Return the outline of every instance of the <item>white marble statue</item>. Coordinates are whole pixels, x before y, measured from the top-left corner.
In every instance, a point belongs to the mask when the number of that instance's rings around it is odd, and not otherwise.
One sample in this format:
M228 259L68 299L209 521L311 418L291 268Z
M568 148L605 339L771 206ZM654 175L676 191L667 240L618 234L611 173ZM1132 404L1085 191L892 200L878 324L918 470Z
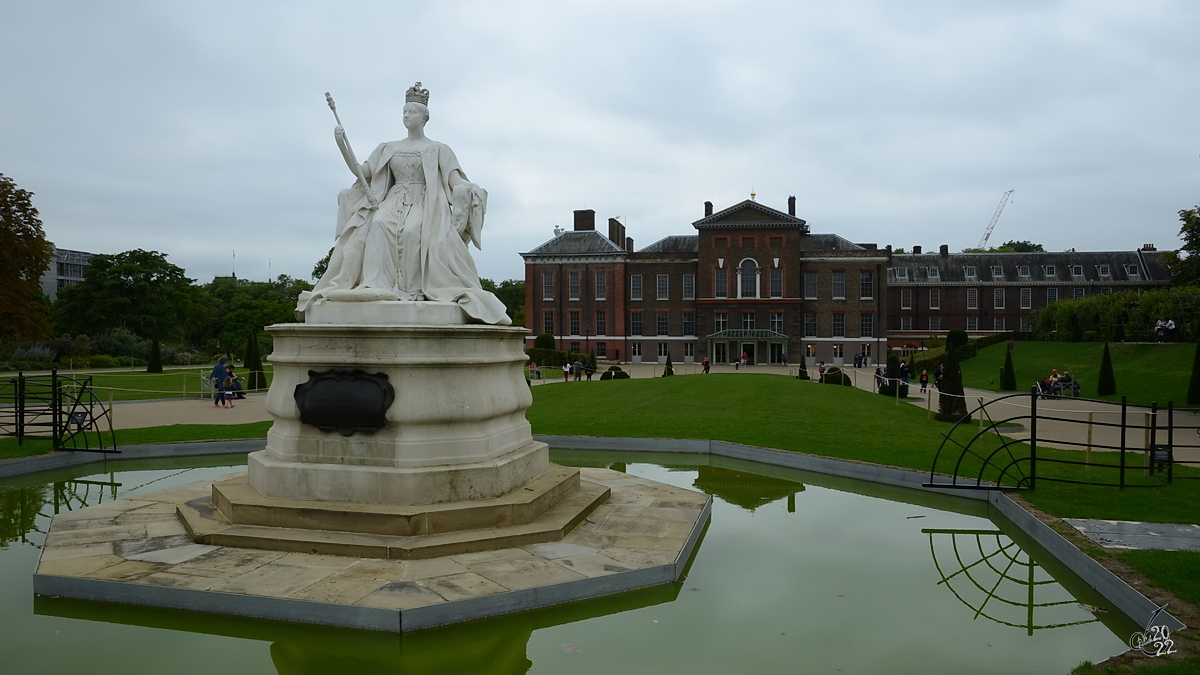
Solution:
M402 120L409 133L404 139L380 144L360 166L340 123L334 130L335 140L357 182L338 195L337 240L326 272L311 292L301 293L297 309L300 314L317 302L413 301L453 302L472 318L487 324L506 325L511 323L501 301L483 288L467 245L470 241L479 247L487 200L487 191L468 180L450 147L425 137L424 128L429 119L428 92L418 81L406 94Z

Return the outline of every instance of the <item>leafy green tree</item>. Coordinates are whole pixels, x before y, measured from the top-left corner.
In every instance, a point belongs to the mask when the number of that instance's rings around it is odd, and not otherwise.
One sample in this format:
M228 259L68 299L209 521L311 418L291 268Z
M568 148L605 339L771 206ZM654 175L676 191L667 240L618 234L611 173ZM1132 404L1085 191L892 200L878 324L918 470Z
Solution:
M60 330L67 333L98 333L120 327L124 327L156 344L178 340L183 334L183 323L198 295L181 268L167 261L165 254L138 249L114 255L97 255L92 257L81 283L62 289L54 306L56 322Z
M152 373L159 373L163 372L162 356L160 343L156 340L151 340L147 360L147 372Z
M1012 357L1012 349L1006 350L1006 356L1000 379L1000 391L1017 391L1017 385L1014 367Z
M1200 404L1200 341L1197 341L1197 346L1193 361L1192 372L1190 377L1187 395L1187 403L1190 405Z
M323 277L327 270L334 248L331 247L328 253L320 260L315 264L311 275L313 279L318 281Z
M1097 391L1099 395L1103 396L1115 394L1117 387L1109 347L1109 343L1105 342L1100 370L1097 383Z
M1182 224L1179 234L1182 240L1182 246L1178 251L1168 252L1163 256L1171 271L1173 283L1177 285L1200 285L1200 204L1195 207L1179 211L1179 218Z
M511 279L503 281L497 284L491 279L481 278L480 283L483 288L497 296L505 305L507 313L514 322L519 312L523 317L525 302L525 284L524 280Z
M19 188L11 178L0 173L0 340L19 340L36 339L49 335L52 330L49 312L42 296L40 282L42 275L49 269L53 255L53 245L46 240L37 209L32 204L33 193Z
M1013 239L1002 244L998 249L999 251L1016 252L1045 252L1043 245L1023 240L1017 241Z
M250 390L261 390L267 387L265 374L260 353L257 335L257 331L253 331L248 339L244 365L248 372L246 388Z
M957 351L968 342L968 337L965 331L961 329L954 329L948 332L945 358L943 364L943 374L939 389L939 411L937 415L938 420L956 422L967 416L967 409L962 381L962 376Z
M233 277L218 277L200 288L203 299L201 307L188 318L187 341L198 349L230 353L239 348L250 334L258 336L266 325L296 321L294 312L299 292L311 289L313 284L281 274L274 281L262 282L244 280Z

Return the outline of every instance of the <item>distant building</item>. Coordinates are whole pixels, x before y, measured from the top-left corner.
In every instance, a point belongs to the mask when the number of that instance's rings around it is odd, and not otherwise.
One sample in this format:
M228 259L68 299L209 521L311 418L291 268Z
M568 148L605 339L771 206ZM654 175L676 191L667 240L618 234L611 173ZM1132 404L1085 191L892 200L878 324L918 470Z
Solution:
M80 283L83 279L85 270L91 258L94 254L86 252L70 250L55 247L54 254L50 267L42 277L41 282L42 290L52 301L57 299L58 290L62 288Z
M873 363L882 359L888 350L913 351L923 348L923 338L961 327L973 336L1031 329L1033 315L1051 301L1126 290L1145 290L1170 284L1161 255L1150 244L1137 251L1037 253L950 253L944 244L938 253L894 254L873 244L857 244L835 234L814 234L795 212L795 197L789 197L787 213L748 199L716 213L706 201L703 218L691 223L697 234L669 236L638 251L619 220L608 220L608 236L596 231L594 210L575 210L573 231L555 228L555 238L522 255L526 268L526 319L532 334L551 333L559 349L594 354L598 359L634 363L696 363L706 356L715 364L732 363L744 354L755 364L797 363L802 355L808 363L850 364L859 353Z

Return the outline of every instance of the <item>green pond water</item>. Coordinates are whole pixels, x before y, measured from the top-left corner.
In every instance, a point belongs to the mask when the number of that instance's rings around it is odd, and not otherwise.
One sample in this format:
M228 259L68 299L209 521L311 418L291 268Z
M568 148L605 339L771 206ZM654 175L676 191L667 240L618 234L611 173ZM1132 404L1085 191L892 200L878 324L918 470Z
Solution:
M380 634L64 599L34 598L31 579L52 513L228 474L245 462L244 457L118 462L0 482L0 673L174 674L459 673L1065 673L1085 659L1097 661L1120 651L1135 626L1118 612L1094 613L1083 607L1107 604L1005 521L976 502L748 463L695 456L555 451L553 461L582 466L605 466L714 495L713 517L682 583L559 607L405 635Z

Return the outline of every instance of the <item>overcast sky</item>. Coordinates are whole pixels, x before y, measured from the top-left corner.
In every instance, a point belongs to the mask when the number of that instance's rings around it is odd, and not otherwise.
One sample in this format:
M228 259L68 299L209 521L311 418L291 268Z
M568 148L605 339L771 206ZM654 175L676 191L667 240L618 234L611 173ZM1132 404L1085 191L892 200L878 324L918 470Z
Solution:
M723 209L757 192L757 201L783 210L790 194L814 232L833 232L857 242L960 249L977 245L1004 191L1016 189L990 241L1033 240L1051 249L1128 250L1146 243L1178 248L1178 211L1200 201L1200 2L918 2L704 2L204 2L71 2L6 0L0 10L0 171L34 194L48 237L62 248L111 253L137 248L161 251L202 283L231 271L233 249L239 278L264 279L282 272L305 279L333 242L337 191L353 181L334 144L324 92L332 91L352 144L362 159L380 142L401 138L404 91L418 79L431 91L428 136L452 146L470 179L489 190L489 208L477 265L485 278L524 278L520 255L552 237L554 225L571 227L572 209L594 208L600 221L619 214L639 248L670 234L692 234L706 199Z

